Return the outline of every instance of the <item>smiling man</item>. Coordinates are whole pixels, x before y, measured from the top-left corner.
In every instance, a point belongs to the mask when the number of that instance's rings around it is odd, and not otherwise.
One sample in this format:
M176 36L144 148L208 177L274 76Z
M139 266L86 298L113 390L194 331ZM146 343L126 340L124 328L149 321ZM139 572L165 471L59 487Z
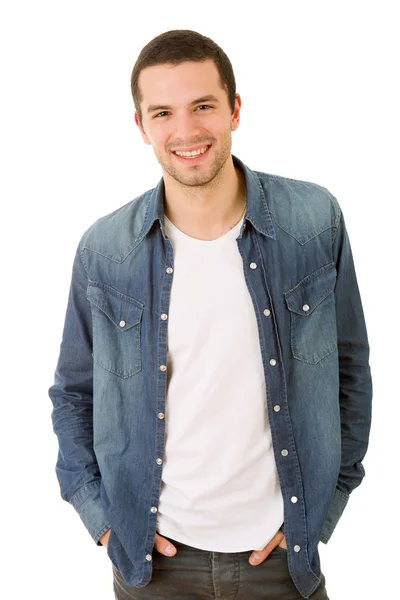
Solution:
M318 553L318 542L328 543L352 491L362 482L370 428L372 395L368 337L352 254L341 208L336 198L321 185L252 170L231 152L232 134L239 125L241 105L230 60L214 41L194 31L174 30L157 36L142 49L130 77L137 125L144 143L151 146L163 172L157 186L93 223L83 234L76 251L62 341L54 381L48 392L53 403L52 422L60 447L56 468L62 497L73 505L96 544L106 546L112 565L115 597L121 600L212 598L247 600L328 599Z

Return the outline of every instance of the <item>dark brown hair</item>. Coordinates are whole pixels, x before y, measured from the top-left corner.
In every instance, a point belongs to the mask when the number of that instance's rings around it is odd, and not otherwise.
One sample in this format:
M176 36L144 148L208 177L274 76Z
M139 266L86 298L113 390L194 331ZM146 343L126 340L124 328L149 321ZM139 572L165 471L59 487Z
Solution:
M136 111L137 111L140 124L142 127L142 116L140 104L143 99L138 82L140 73L144 68L167 63L176 65L186 61L203 62L210 59L214 61L219 73L221 86L227 93L229 104L233 113L235 105L236 84L231 62L223 50L211 39L195 31L189 30L170 30L155 37L141 50L133 69L131 77L131 90Z

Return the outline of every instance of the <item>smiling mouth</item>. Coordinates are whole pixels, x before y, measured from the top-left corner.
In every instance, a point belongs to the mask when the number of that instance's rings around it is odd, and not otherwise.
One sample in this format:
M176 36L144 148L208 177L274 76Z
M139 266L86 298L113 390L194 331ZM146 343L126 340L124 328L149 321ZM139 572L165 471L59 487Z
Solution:
M206 145L198 151L195 152L197 153L193 153L187 152L188 153L183 152L180 154L176 153L180 151L173 151L172 153L179 159L184 162L193 162L197 160L197 161L203 157L207 154L211 145Z

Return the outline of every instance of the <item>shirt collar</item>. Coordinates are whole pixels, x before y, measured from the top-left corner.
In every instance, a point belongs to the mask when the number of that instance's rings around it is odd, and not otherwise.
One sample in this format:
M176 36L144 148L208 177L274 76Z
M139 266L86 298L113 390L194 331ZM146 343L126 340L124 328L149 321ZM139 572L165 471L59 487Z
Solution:
M241 168L245 175L247 195L247 205L244 217L244 221L248 220L260 233L276 240L276 236L264 189L259 174L248 167L238 158L232 154L232 159L235 167ZM164 206L165 192L164 179L162 177L156 187L151 191L142 232L143 237L147 235L156 219L159 221L161 228L164 234ZM239 238L243 234L241 230ZM267 174L263 174L265 179Z

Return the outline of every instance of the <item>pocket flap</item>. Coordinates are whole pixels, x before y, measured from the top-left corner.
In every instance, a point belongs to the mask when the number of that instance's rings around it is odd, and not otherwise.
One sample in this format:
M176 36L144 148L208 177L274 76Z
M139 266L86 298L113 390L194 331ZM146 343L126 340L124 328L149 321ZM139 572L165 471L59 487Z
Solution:
M142 315L144 304L139 301L124 294L106 284L95 282L89 282L87 290L87 297L90 302L97 307L122 331L126 331L140 322Z
M335 263L330 263L301 280L297 285L284 293L287 305L289 310L303 316L311 314L314 310L334 289L336 281L336 272Z

